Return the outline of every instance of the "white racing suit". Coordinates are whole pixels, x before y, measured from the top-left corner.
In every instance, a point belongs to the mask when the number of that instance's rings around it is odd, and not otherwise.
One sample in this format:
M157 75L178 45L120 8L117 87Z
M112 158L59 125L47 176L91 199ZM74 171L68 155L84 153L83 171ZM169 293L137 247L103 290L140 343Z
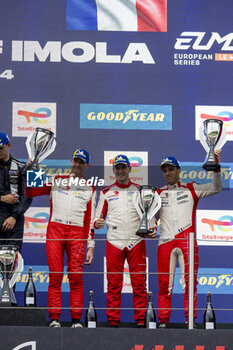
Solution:
M162 205L160 211L160 236L157 257L158 276L159 286L158 305L159 311L158 315L160 322L168 323L171 312L171 296L174 280L174 275L177 261L178 259L181 271L182 283L184 294L184 304L186 321L188 321L188 282L189 264L188 249L189 245L188 240L190 232L195 232L195 221L196 209L199 199L213 195L221 191L222 186L221 179L221 172L213 172L213 182L207 184L187 183L183 183L179 182L172 186L168 185L157 190L162 200ZM194 263L194 318L196 318L197 292L198 251L198 248L195 234Z

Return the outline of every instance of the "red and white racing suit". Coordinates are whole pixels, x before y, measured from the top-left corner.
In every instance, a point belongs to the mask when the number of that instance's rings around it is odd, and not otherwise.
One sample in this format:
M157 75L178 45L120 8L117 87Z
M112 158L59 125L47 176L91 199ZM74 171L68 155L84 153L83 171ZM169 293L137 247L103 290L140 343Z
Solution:
M183 183L179 182L174 185L169 185L157 190L162 200L162 205L160 211L160 235L157 260L159 288L158 303L159 311L158 315L160 322L168 323L171 312L171 295L173 287L176 264L178 259L181 271L182 283L184 294L184 304L186 321L188 321L188 276L189 270L188 259L188 238L190 232L195 232L195 221L196 209L199 199L213 195L221 191L222 186L221 179L221 172L217 173L213 172L213 182L207 184L187 183ZM197 294L198 251L197 241L195 237L194 260L194 318L196 318Z
M145 311L147 304L146 277L146 249L144 240L136 235L140 222L140 218L136 210L132 201L133 192L138 191L138 185L131 182L127 185L122 185L116 182L114 184L102 190L100 196L96 212L94 223L95 228L95 222L102 214L104 219L107 215L107 228L108 226L106 253L108 290L107 293L107 318L111 325L117 324L120 320L121 290L122 292L124 264L126 258L128 262L133 291L133 303L135 311L134 319L139 323L143 323Z
M71 174L66 176L56 176L53 184L49 185L45 183L43 187L32 188L26 187L25 192L26 196L31 197L42 195L50 195L50 217L47 229L46 244L46 250L49 269L48 304L49 312L50 319L59 319L61 312L61 286L63 277L64 261L63 263L65 249L67 254L67 268L70 287L70 310L72 319L80 319L82 314L83 302L83 271L85 255L85 242L87 238L88 248L94 247L94 235L91 226L95 205L95 199L96 191L94 187L77 185L71 181L71 187L69 181L72 177L73 178Z

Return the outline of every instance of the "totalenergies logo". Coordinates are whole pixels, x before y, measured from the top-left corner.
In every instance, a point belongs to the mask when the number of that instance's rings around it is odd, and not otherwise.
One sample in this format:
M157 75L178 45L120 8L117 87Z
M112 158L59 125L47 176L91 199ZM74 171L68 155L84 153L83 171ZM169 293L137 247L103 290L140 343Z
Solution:
M216 225L220 231L226 232L230 232L232 231L233 221L233 217L228 215L224 216L222 216L217 220L216 220L205 218L202 219L202 223L210 225L210 228L213 233L214 230L214 226Z
M130 165L132 168L131 172L134 173L139 172L140 170L141 165L142 167L143 161L141 157L139 157L135 156L133 157L129 157ZM109 162L109 163L112 167L113 163L113 159L110 159Z
M46 228L49 218L49 214L44 212L38 212L32 217L26 217L25 215L25 226L28 230L30 223L32 224L34 228L41 229L42 229Z
M233 118L233 113L229 111L221 111L215 115L203 114L205 113L201 114L201 118L204 119L218 119L224 122L225 127L229 127L231 126L231 122Z
M40 124L44 124L48 123L48 119L51 115L51 113L52 113L50 109L45 107L35 109L32 113L32 111L18 110L17 114L26 118L27 123L29 123L31 122L31 118L33 118L33 122L34 121Z

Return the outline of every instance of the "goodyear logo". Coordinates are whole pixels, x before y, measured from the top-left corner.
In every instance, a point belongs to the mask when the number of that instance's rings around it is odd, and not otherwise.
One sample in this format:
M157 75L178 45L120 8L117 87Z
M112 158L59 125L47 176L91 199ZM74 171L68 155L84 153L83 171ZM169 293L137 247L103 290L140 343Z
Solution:
M128 129L161 130L172 130L172 106L168 105L131 105L109 104L80 104L80 128L101 129Z
M197 290L198 294L207 294L209 291L213 294L233 294L233 269L227 268L199 268L198 273L198 281ZM176 274L174 282L174 293L179 294L183 294L181 282L181 273L180 268L176 268Z
M205 171L202 167L204 160L203 163L194 162L181 162L181 170L180 177L183 182L196 182L200 184L211 182L213 177L213 172L209 172ZM224 163L221 163L222 184L223 188L233 188L233 163L228 164Z
M39 292L47 292L48 290L49 276L48 266L46 265L34 265L33 267L32 265L33 273L33 280L35 284L36 290ZM24 270L18 278L18 279L16 283L16 291L24 291L25 289L26 284L28 280L28 270L29 266L25 265L27 266L24 266ZM69 292L69 284L68 275L66 267L64 269L64 273L62 283L62 292Z

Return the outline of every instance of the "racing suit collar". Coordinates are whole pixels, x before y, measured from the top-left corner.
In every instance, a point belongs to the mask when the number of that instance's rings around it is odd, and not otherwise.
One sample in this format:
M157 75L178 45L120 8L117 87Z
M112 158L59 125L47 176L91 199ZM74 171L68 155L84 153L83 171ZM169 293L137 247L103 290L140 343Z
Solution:
M167 184L167 187L170 189L174 189L180 187L181 185L180 181L176 182L175 184L171 185Z
M126 188L130 187L132 183L131 182L129 179L129 183L127 185L123 184L121 184L116 181L116 186L122 188Z

